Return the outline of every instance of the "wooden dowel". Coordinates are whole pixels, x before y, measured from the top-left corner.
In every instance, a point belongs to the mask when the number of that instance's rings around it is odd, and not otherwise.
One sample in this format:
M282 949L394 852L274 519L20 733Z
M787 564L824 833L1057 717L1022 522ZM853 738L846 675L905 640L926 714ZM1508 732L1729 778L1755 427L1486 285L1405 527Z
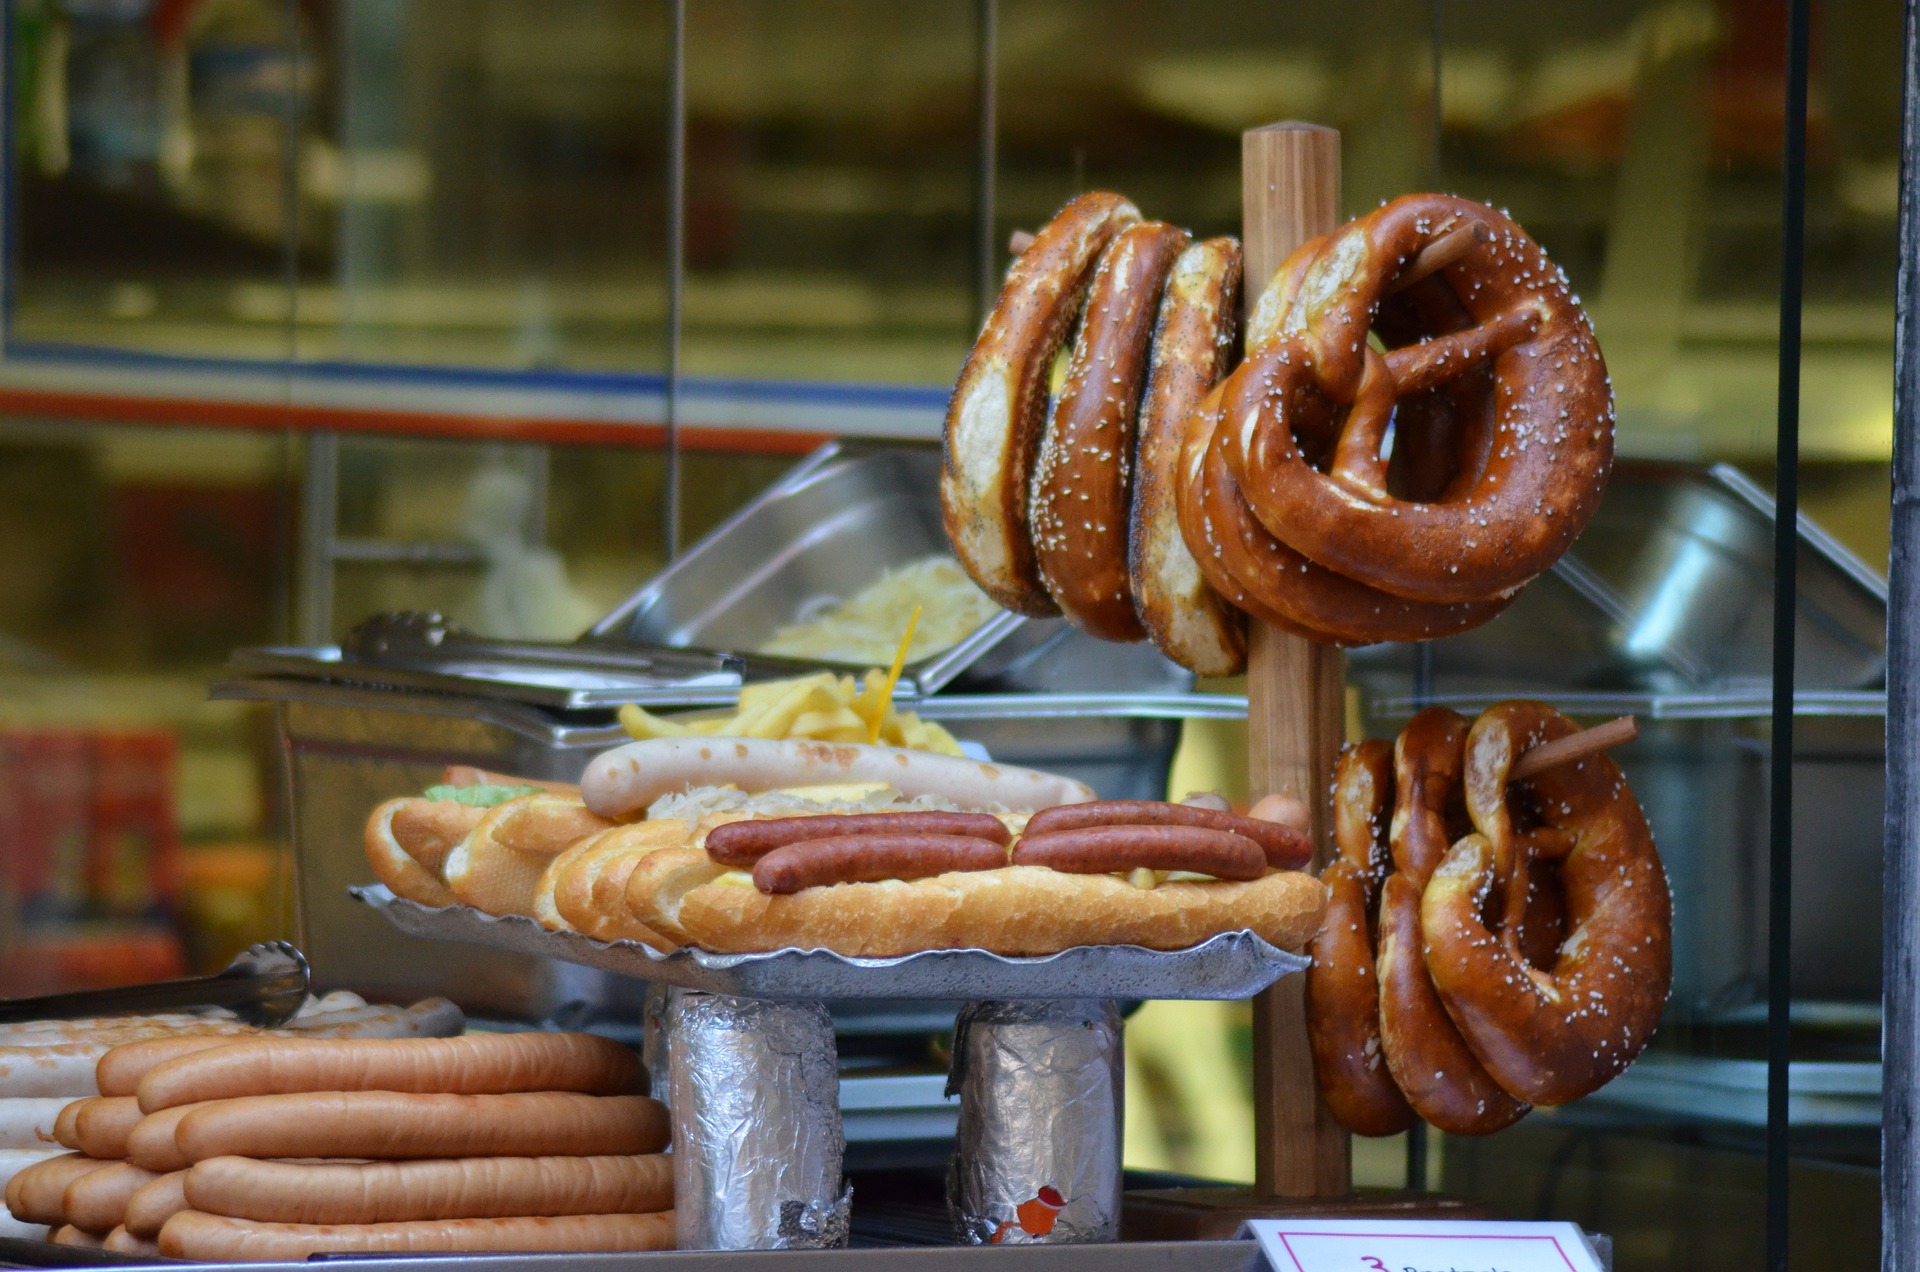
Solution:
M1252 795L1281 794L1300 799L1310 810L1317 865L1331 857L1329 781L1344 734L1344 660L1340 650L1253 623L1249 631L1249 782ZM1303 976L1289 976L1256 998L1254 1007L1255 1193L1264 1198L1337 1197L1350 1191L1349 1141L1319 1096L1307 1039ZM1333 129L1285 122L1242 134L1244 277L1249 281L1242 301L1249 311L1285 257L1304 240L1331 231L1339 225L1340 137Z
M1510 766L1509 780L1523 780L1555 766L1577 760L1635 740L1638 736L1637 720L1632 716L1624 716L1609 722L1528 749Z

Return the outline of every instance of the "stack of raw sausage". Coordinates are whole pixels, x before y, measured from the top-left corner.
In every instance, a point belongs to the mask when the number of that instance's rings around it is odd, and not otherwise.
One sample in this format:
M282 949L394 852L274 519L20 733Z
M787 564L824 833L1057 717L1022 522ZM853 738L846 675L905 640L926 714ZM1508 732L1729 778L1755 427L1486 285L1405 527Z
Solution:
M129 1046L101 1061L101 1085L123 1094L90 1102L126 1159L110 1166L79 1157L56 1159L14 1181L22 1203L32 1207L66 1177L62 1205L68 1223L96 1228L117 1219L110 1245L202 1261L293 1261L317 1252L596 1251L666 1248L673 1238L671 1171L663 1155L669 1134L664 1108L639 1093L646 1077L630 1050L592 1035L535 1033L404 1040L250 1039L174 1054Z
M1171 658L1202 674L1228 674L1244 664L1243 614L1325 643L1347 645L1448 636L1485 622L1564 551L1592 516L1611 466L1612 398L1597 342L1564 276L1520 227L1492 207L1445 195L1408 195L1299 248L1281 267L1248 322L1245 360L1230 376L1241 254L1230 238L1191 244L1185 231L1146 220L1120 196L1095 192L1070 202L1019 257L959 379L947 412L942 492L948 537L967 572L1000 604L1021 614L1057 614L1107 640L1153 639ZM1049 408L1048 375L1080 313L1066 380Z
M1322 873L1331 892L1326 925L1314 944L1306 988L1310 1040L1319 1086L1336 1118L1355 1134L1392 1135L1420 1118L1452 1134L1485 1135L1514 1123L1534 1106L1567 1103L1604 1085L1640 1053L1657 1024L1671 981L1671 906L1667 882L1642 812L1612 759L1597 753L1509 783L1509 769L1526 750L1577 733L1577 726L1544 703L1517 701L1498 704L1473 721L1440 707L1410 719L1392 747L1376 739L1345 750L1336 768L1334 823L1340 857Z
M30 1133L36 1146L9 1148L0 1158L5 1168L6 1236L50 1236L56 1243L152 1254L159 1222L141 1223L144 1186L155 1181L155 1173L129 1162L129 1140L142 1115L133 1096L138 1077L147 1067L174 1056L255 1038L320 1039L425 1037L459 1032L465 1022L460 1010L444 1000L429 1000L409 1008L371 1006L353 994L338 993L310 1002L285 1028L265 1031L241 1024L224 1012L37 1022L0 1028L0 1124L7 1126L8 1144Z

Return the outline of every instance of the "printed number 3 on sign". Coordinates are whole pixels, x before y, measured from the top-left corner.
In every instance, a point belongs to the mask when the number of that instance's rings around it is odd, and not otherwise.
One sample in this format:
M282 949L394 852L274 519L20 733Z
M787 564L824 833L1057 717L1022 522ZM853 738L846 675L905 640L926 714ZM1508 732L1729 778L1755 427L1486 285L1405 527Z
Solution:
M1564 1223L1320 1220L1255 1220L1245 1225L1241 1235L1257 1238L1274 1272L1603 1272L1590 1244L1575 1225Z

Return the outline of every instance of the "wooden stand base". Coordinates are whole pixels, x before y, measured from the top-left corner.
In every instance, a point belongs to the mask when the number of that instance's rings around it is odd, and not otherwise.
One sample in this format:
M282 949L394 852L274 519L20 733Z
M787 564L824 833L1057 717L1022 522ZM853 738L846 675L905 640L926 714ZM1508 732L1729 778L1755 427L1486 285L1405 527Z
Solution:
M1437 1194L1388 1189L1361 1189L1340 1197L1257 1197L1250 1188L1198 1187L1130 1191L1124 1195L1121 1231L1122 1241L1169 1240L1215 1240L1232 1238L1245 1220L1263 1218L1427 1219L1476 1220L1496 1217L1485 1203Z

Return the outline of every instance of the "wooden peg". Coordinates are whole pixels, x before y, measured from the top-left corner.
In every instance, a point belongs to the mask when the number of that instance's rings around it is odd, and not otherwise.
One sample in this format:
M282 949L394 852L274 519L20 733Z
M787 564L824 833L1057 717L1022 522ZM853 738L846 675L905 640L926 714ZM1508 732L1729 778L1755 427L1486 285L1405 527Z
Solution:
M1509 769L1509 780L1523 780L1550 768L1580 759L1635 740L1639 734L1636 717L1624 716L1607 723L1583 730L1556 740L1531 747L1515 760Z
M1332 852L1328 783L1344 733L1344 658L1340 650L1252 622L1249 633L1249 776L1252 795L1284 794L1301 800L1310 810L1317 865L1324 864ZM1349 1193L1349 1141L1319 1096L1306 1034L1303 977L1292 975L1255 999L1256 1193L1264 1197L1336 1197ZM1244 132L1242 149L1244 277L1249 281L1243 300L1249 310L1286 256L1305 239L1329 232L1339 225L1340 138L1333 129L1300 123L1283 123Z

